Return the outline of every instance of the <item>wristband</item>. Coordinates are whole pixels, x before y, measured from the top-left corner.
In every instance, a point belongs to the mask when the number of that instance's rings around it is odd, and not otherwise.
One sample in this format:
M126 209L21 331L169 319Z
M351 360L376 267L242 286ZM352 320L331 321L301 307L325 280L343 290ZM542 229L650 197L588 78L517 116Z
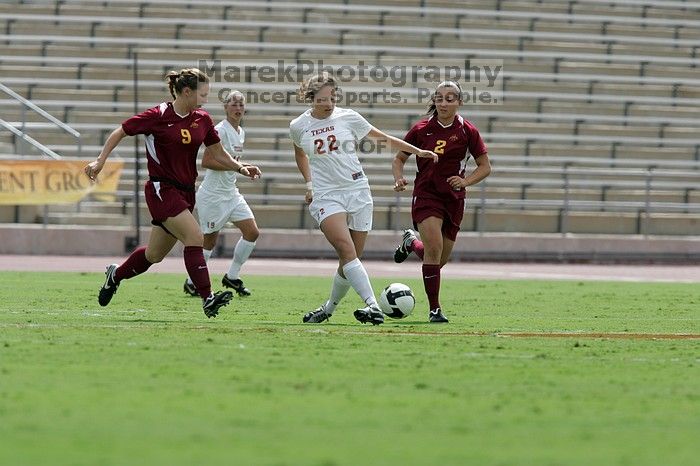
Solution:
M306 181L306 190L308 191L312 191L312 181L308 181L307 183Z

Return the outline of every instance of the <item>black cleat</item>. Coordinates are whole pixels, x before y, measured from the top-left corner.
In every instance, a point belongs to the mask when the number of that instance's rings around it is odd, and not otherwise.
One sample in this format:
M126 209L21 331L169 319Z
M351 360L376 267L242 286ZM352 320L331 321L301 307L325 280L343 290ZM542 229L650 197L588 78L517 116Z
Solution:
M239 295L237 296L246 297L251 295L251 291L245 287L241 279L237 279L231 280L226 274L222 279L222 285L228 288L232 288Z
M217 316L220 308L227 305L232 298L232 292L228 291L220 291L211 295L205 300L203 300L203 310L205 314L208 318L215 317Z
M381 310L376 306L368 306L364 308L354 311L354 316L359 322L363 323L371 323L374 325L378 325L384 323L384 316Z
M321 323L330 319L331 315L327 313L326 314L325 305L321 305L320 307L313 311L309 312L303 316L303 323Z
M434 323L447 323L450 321L443 314L441 308L437 308L429 311L429 322Z
M112 264L107 266L105 274L106 276L105 282L99 292L98 301L101 306L107 306L118 289L119 285L114 279L114 274L119 265L116 264Z
M403 233L402 241L395 251L394 256L394 261L397 263L401 263L405 261L410 254L412 250L411 246L413 242L417 237L414 231L410 229L406 229Z
M199 295L193 283L191 283L186 279L183 286L183 291L187 294L194 297L195 296L199 296Z

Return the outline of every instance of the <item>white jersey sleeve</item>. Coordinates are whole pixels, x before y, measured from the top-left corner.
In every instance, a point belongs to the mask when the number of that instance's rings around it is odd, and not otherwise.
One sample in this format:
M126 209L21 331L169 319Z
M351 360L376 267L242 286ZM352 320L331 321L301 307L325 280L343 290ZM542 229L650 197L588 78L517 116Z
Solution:
M344 118L345 118L346 123L355 136L358 141L364 138L372 130L372 126L364 117L354 110L348 109L347 108L347 112Z
M297 118L290 123L290 138L292 141L296 146L301 148L301 144L300 135L301 129L300 124L295 124L299 119Z

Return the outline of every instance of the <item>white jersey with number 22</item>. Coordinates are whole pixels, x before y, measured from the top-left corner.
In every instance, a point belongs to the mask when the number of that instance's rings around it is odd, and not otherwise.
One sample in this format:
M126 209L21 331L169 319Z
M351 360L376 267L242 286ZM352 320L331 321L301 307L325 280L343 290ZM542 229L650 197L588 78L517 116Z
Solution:
M369 189L369 184L357 155L358 142L370 132L372 125L358 113L354 110L337 107L327 119L319 119L312 117L310 108L290 123L290 136L295 145L304 150L309 158L314 194L315 198L323 197L326 193L354 191L360 189Z

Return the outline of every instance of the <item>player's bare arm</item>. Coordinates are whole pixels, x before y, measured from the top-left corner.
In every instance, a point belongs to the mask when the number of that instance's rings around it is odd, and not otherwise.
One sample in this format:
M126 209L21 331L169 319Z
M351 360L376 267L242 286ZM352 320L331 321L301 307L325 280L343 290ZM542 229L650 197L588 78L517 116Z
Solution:
M392 162L392 171L395 182L393 189L397 192L404 191L408 183L404 176L404 167L407 160L410 155L400 150L395 156Z
M112 132L106 141L101 152L95 161L88 164L84 169L84 171L91 181L95 181L98 175L102 169L108 157L114 149L127 134L124 131L120 125L119 127Z
M306 154L301 148L294 144L295 160L298 168L304 179L306 186L305 200L307 203L311 203L313 199L313 189L312 184L311 173L308 156Z
M387 134L381 131L376 128L372 127L367 136L377 141L388 141L393 150L399 150L411 154L416 154L417 157L426 158L431 158L436 164L438 160L438 155L431 151L420 149L404 141L403 140Z
M447 179L448 184L454 189L457 190L465 188L476 184L487 177L491 172L491 167L487 152L474 158L477 167L470 174L463 178L459 176L453 176Z
M217 143L206 147L202 162L202 167L217 170L228 170L237 172L252 179L256 179L262 175L261 171L257 166L251 165L245 165L233 159L220 143Z

